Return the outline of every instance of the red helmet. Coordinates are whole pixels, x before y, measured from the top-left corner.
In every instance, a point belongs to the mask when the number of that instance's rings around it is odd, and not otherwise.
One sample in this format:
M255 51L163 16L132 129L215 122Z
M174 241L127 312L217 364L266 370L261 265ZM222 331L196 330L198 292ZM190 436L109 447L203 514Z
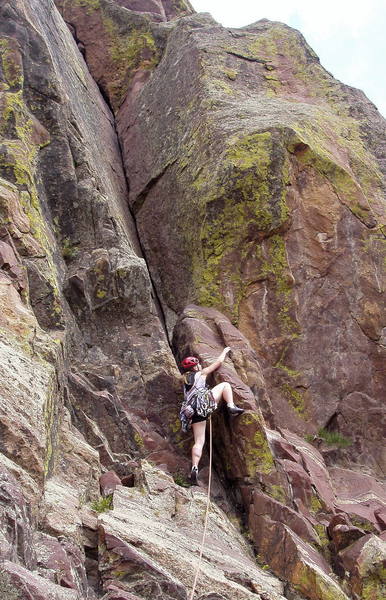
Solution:
M195 357L186 357L181 363L181 367L186 370L191 368L199 364L199 360Z

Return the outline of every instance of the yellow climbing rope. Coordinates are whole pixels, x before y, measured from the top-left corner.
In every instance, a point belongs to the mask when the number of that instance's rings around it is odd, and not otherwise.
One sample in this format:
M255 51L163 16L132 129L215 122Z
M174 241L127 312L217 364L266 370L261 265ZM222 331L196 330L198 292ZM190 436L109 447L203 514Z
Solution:
M191 593L189 600L194 600L194 596L201 564L206 535L210 505L211 482L212 476L212 425L211 418L209 415L209 476L208 485L207 500L205 518L204 523L204 527L199 558L198 565L196 571L193 585Z

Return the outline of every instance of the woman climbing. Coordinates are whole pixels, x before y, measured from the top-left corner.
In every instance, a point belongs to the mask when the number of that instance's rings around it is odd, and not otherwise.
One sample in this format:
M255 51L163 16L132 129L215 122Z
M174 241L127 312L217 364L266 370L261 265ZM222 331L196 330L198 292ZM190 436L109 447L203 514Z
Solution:
M207 367L203 368L196 357L187 357L182 361L181 366L185 372L184 379L184 402L181 409L180 416L182 424L182 428L185 432L192 426L194 437L194 444L192 448L192 465L190 477L192 485L198 485L198 465L201 457L205 439L206 420L216 408L222 398L226 403L228 412L232 415L238 415L244 412L242 409L235 406L233 400L233 394L231 386L228 382L223 382L210 389L206 386L206 377L221 366L230 350L227 346L215 361Z

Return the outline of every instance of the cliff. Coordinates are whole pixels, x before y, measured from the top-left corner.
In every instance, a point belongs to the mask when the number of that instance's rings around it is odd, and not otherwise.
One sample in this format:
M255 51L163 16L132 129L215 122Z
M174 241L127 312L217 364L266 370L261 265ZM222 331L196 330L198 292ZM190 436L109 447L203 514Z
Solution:
M178 361L192 353L208 364L228 344L233 352L214 377L231 383L244 415L230 420L221 409L214 415L214 482L208 536L196 597L202 600L380 599L384 597L386 494L380 480L384 472L385 308L385 242L386 122L364 94L337 81L325 70L300 33L283 24L263 20L242 29L223 28L207 14L196 14L186 0L0 0L0 589L3 600L102 600L188 599L201 540L208 468L204 458L199 487L186 488L191 438L180 433L178 414L181 397Z

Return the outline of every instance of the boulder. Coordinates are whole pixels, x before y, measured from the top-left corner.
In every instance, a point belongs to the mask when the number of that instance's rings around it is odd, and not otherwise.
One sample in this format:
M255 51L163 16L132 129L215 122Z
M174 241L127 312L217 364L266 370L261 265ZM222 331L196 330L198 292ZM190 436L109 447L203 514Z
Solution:
M112 494L118 485L121 485L121 480L118 476L114 471L109 471L102 474L99 480L101 491L103 496L107 496Z
M335 547L335 552L338 552L350 545L361 537L365 535L365 532L357 527L352 526L346 514L340 513L332 518L327 528L329 536Z
M384 596L384 575L386 564L386 543L370 533L355 542L347 548L340 552L339 556L345 570L348 574L351 587L354 594L361 598L367 598L370 600L381 600Z

